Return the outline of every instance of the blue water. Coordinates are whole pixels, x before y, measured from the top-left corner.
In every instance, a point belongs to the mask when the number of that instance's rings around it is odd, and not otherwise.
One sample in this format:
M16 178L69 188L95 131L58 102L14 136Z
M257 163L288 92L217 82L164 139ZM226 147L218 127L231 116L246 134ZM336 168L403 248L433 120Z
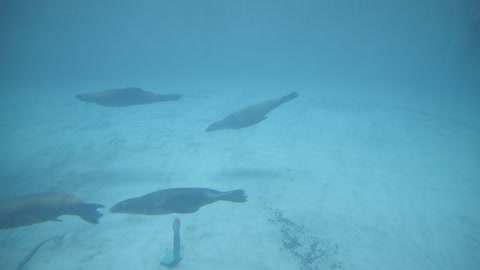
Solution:
M106 205L99 225L91 225L74 216L61 216L62 222L48 222L0 231L0 269L14 269L32 247L50 237L65 232L64 245L55 248L47 244L29 262L30 269L159 269L162 257L172 245L171 221L177 216L182 220L182 254L178 269L480 269L480 23L480 0L409 0L295 0L232 1L228 0L84 0L0 0L0 199L48 191L66 192L87 201ZM214 203L191 215L149 216L111 214L107 208L121 200L173 187L205 187L221 190L244 189L250 198L246 204ZM132 86L163 94L183 94L180 101L114 108L85 103L75 99L75 94ZM300 96L270 112L267 119L249 128L204 133L207 125L249 105L288 94L296 90Z

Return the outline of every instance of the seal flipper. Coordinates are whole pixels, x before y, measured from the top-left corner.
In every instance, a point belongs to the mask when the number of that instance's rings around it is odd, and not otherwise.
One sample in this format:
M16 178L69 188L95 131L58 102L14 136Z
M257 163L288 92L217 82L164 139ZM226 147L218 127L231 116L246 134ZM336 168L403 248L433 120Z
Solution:
M234 190L232 191L224 192L220 194L219 199L220 200L235 202L245 202L247 201L247 197L244 190Z
M197 212L200 208L200 207L196 205L184 204L179 204L179 205L170 209L168 209L172 212L184 214L192 213Z
M241 127L245 127L255 125L262 121L266 119L268 117L265 115L261 115L257 117L254 117L250 119L244 123L242 123Z
M78 205L76 209L74 214L79 216L84 220L91 223L96 224L98 224L99 218L104 216L95 209L102 208L104 208L104 206L99 204L87 203L83 203L79 205Z

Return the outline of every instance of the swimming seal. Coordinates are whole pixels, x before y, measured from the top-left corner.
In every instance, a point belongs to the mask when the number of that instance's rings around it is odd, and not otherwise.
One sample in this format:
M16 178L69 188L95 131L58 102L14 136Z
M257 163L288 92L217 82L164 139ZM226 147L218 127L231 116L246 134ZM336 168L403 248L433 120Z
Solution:
M293 92L288 95L278 98L272 99L249 106L239 111L233 113L227 116L223 119L219 121L213 123L204 131L209 132L224 129L239 129L251 126L256 124L266 119L266 115L271 111L284 103L289 101L299 96L299 93Z
M110 212L117 213L142 214L147 215L161 215L173 213L192 213L198 211L200 207L220 200L234 202L244 202L248 199L243 190L237 190L222 192L211 189L203 188L172 188L150 193L140 197L132 198L122 201L110 208Z
M0 229L11 228L30 225L47 221L62 221L57 218L62 215L76 215L90 223L97 224L102 214L96 211L97 208L102 208L103 206L99 204L85 203L75 196L63 193L55 192L50 192L46 193L40 193L2 200L0 202Z
M175 101L180 99L182 95L175 94L163 95L145 91L140 88L130 87L131 88L116 89L112 89L87 93L76 95L76 98L82 101L94 103L104 106L111 107L122 107L143 104L147 104L166 101Z

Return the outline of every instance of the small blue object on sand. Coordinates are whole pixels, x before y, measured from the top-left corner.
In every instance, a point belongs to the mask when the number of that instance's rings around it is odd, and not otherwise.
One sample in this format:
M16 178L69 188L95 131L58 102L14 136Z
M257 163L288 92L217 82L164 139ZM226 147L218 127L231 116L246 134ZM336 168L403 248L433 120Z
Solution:
M174 233L174 246L173 251L169 251L163 258L161 262L161 264L171 268L175 267L182 259L180 255L180 235L179 231L180 225L180 221L177 217L175 219L172 226Z

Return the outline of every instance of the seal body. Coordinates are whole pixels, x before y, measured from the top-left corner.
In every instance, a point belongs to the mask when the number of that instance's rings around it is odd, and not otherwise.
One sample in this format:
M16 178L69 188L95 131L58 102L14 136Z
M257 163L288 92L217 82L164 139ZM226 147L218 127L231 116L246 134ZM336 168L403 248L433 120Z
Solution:
M198 211L200 207L221 200L235 202L244 202L248 199L243 190L237 190L222 192L211 189L203 188L174 188L172 189L167 189L147 194L143 196L129 199L120 202L110 208L110 211L116 213L142 214L149 215L160 215L174 213L192 213Z
M102 208L103 206L99 204L95 204L85 203L75 196L63 193L53 192L47 193L40 193L2 200L0 202L0 228L11 228L39 223L46 221L62 221L57 218L62 215L76 215L80 217L84 220L91 223L97 224L99 218L103 215L96 211L97 208Z
M136 105L143 104L147 104L166 101L174 101L179 100L181 96L176 94L162 95L142 90L141 88L129 87L131 88L114 89L92 92L76 95L76 98L82 101L94 103L104 106L111 107L120 107Z
M224 129L239 129L251 126L256 124L266 119L268 113L282 104L291 100L298 97L298 93L293 92L288 95L278 98L272 99L249 106L239 111L233 113L227 116L223 119L219 121L213 123L204 131L209 132Z

